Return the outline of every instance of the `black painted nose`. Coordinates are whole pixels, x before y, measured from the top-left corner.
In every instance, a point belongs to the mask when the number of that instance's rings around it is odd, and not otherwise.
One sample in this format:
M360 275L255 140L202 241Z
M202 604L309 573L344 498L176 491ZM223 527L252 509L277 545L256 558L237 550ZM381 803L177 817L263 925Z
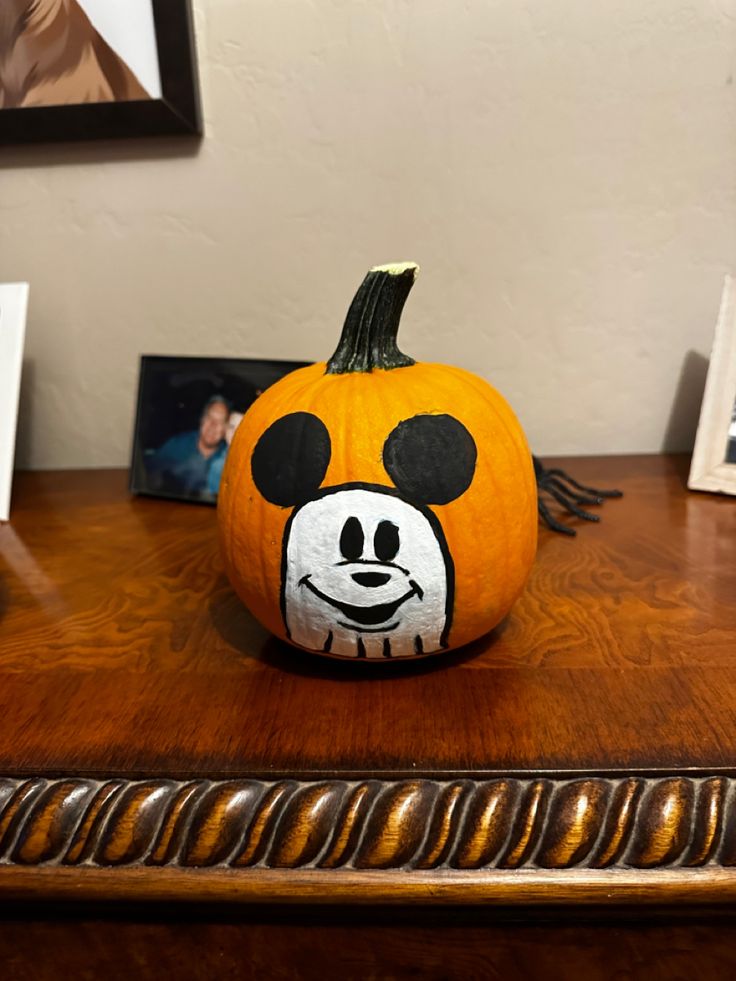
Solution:
M391 578L391 574L376 572L361 572L352 574L352 579L360 585L367 587L377 587L386 584Z

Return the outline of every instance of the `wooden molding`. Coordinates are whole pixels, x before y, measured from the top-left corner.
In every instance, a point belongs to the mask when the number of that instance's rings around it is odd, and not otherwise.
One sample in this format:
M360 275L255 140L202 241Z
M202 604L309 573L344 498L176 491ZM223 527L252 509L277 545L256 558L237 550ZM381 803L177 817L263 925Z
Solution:
M634 775L626 777L456 779L447 781L424 778L400 780L261 780L193 781L60 778L0 779L0 867L78 867L81 886L84 869L128 866L154 873L157 866L179 869L281 870L420 871L483 871L644 870L678 870L736 866L736 813L733 807L733 778L725 777L664 776L655 778Z

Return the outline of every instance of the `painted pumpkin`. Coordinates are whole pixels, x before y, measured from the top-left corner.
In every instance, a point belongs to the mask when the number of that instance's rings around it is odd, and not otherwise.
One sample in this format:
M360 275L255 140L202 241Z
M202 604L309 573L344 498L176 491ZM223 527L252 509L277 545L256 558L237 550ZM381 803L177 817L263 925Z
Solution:
M350 307L337 350L329 361L293 371L263 393L250 407L236 433L224 469L218 503L220 534L227 572L235 590L254 616L273 633L301 648L329 656L382 661L433 654L463 645L488 632L505 616L524 585L535 555L537 528L536 488L531 455L518 421L504 399L486 381L457 367L416 363L397 349L396 337L402 310L418 269L409 263L374 268L367 274Z

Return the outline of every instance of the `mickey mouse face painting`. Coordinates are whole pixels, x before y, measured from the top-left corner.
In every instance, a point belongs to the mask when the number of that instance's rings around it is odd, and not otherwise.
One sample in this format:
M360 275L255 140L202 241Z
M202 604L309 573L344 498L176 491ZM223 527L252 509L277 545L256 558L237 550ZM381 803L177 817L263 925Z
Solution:
M418 415L402 422L390 433L383 448L383 463L396 488L356 482L319 489L331 457L331 441L327 428L314 414L292 413L274 422L260 438L251 457L254 483L266 501L295 508L286 526L282 551L281 603L287 636L298 645L332 655L351 657L392 657L432 653L445 647L453 608L454 568L442 528L427 503L447 503L461 495L472 481L476 458L475 441L464 426L449 415Z
M536 495L531 458L517 421L503 399L486 383L462 370L439 365L418 365L397 350L395 340L399 317L417 268L410 264L372 269L352 303L337 351L330 361L292 372L259 397L238 428L224 471L218 505L221 540L228 574L239 595L257 618L275 634L301 648L328 656L376 662L421 657L462 645L489 631L507 612L526 580L536 547Z
M441 649L451 607L451 584L448 580L446 551L425 514L397 498L376 490L346 488L307 504L299 510L291 524L286 545L286 574L284 580L284 614L289 637L302 646L344 656L394 657L414 653L430 653Z

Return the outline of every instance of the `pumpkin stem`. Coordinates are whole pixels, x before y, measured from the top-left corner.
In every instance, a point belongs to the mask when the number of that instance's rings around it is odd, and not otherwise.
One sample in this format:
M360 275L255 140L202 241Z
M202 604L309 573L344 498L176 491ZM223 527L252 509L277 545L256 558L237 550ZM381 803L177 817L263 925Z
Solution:
M367 274L350 305L337 349L327 363L326 373L371 372L374 368L389 369L413 365L415 361L398 350L396 340L401 314L419 268L414 262L373 267Z

